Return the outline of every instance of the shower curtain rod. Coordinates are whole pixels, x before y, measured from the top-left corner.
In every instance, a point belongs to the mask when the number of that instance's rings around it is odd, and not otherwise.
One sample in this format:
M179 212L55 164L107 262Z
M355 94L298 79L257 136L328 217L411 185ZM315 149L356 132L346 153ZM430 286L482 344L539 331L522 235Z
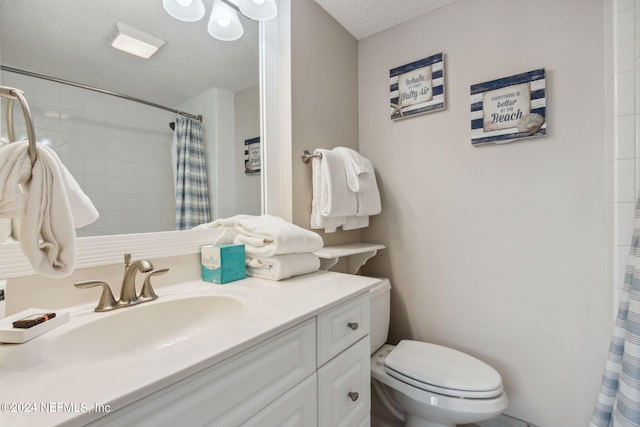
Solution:
M51 81L88 90L94 91L100 93L117 97L131 101L147 105L156 108L161 109L194 119L202 122L202 115L195 115L181 111L137 98L115 92L102 89L74 82L36 73L4 65L0 65L1 70L15 73Z

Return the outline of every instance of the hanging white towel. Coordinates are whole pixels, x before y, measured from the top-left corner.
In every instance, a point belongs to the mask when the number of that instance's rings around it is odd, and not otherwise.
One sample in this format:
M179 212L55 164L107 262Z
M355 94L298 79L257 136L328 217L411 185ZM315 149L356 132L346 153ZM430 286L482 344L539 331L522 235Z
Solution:
M355 193L348 188L345 170L345 164L342 156L329 150L317 149L314 154L321 153L321 194L320 205L321 215L325 217L342 217L357 214L357 201Z
M346 147L337 147L331 150L342 156L345 163L345 170L348 186L354 192L360 192L360 175L366 173L374 173L373 167L369 161L361 156L357 151Z
M323 186L322 175L322 157L312 157L312 200L310 226L313 229L323 229L327 233L332 233L345 222L345 217L324 217L321 212L322 186ZM315 150L314 154L318 154L328 150Z
M286 254L267 257L256 257L248 256L246 259L247 275L272 280L280 280L317 271L320 267L320 260L316 255L309 253L297 253L293 254Z
M357 199L357 216L365 216L376 215L381 212L381 202L373 165L367 158L363 157L357 152L351 149L344 147L337 147L332 150L341 156L345 164L345 171L349 188L356 193Z
M6 183L0 194L0 216L21 218L19 238L22 249L35 271L48 276L57 277L67 276L72 272L75 261L75 229L96 221L99 215L91 201L84 193L53 150L43 145L37 144L37 158L32 167L28 153L28 142L24 141L10 144L0 148L0 179Z
M236 226L238 233L233 242L239 244L245 244L245 251L247 255L264 257L283 254L313 252L320 250L324 245L322 238L316 233L302 228L290 223L279 217L268 215L264 215L237 221Z

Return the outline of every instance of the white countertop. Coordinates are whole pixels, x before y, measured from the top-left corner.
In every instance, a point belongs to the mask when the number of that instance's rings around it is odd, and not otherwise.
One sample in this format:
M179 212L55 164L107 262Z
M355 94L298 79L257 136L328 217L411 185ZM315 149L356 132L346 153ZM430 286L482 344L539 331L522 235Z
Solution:
M240 317L205 334L196 334L183 341L151 351L128 354L104 360L88 360L64 361L47 359L47 345L63 334L83 323L107 314L92 312L95 305L71 308L71 321L24 344L0 344L0 425L4 427L58 425L71 426L82 425L104 416L94 411L95 405L109 405L109 412L113 412L145 396L214 364L345 301L365 292L377 284L378 279L330 272L317 272L278 282L252 278L221 285L197 281L157 290L159 300L138 306L157 303L183 288L196 288L212 293L226 293L240 295L249 302L247 312ZM131 324L130 328L153 328L153 325ZM137 306L118 310L136 310Z

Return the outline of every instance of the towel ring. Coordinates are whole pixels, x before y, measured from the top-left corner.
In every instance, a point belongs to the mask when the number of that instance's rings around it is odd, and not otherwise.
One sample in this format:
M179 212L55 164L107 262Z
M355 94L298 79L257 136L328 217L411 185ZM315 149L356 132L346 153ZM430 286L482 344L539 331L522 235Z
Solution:
M305 164L311 162L309 161L313 158L322 158L322 154L321 153L315 154L311 154L308 150L304 150L301 154L302 160Z
M7 136L8 134L9 143L15 142L13 128L13 102L17 100L21 106L25 120L27 131L29 145L28 150L32 165L35 163L37 157L36 146L35 132L30 110L26 100L24 96L24 92L18 89L4 86L0 86L0 97L7 99L6 110Z

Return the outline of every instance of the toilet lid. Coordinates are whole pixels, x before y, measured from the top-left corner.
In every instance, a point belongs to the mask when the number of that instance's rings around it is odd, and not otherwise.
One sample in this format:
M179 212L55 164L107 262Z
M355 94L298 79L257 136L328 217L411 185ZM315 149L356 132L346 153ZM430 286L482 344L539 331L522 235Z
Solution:
M469 355L443 346L417 341L404 340L399 343L384 360L386 370L388 374L400 380L425 390L452 396L472 398L486 398L496 396L503 392L500 374L489 365Z

